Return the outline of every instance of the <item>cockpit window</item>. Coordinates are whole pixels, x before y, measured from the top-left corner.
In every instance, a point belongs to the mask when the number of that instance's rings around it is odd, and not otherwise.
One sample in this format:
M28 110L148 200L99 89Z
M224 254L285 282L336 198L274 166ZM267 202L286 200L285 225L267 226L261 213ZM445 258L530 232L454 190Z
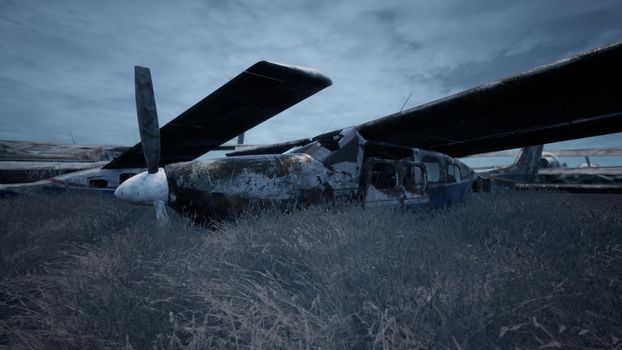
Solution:
M392 164L384 163L375 163L371 171L371 183L375 188L380 189L394 189L396 186L396 172L394 167Z
M119 184L123 183L125 181L131 177L135 175L135 173L121 173L119 176Z
M416 193L423 192L425 188L426 180L426 175L423 168L419 165L415 166L410 165L407 169L404 180L404 184L405 190L409 192Z
M428 182L433 183L440 182L441 175L440 174L440 163L438 159L432 156L423 156L422 162L426 168L427 178Z
M92 188L106 188L108 184L108 182L106 179L96 178L94 179L90 179L89 182L89 187Z
M457 166L453 164L449 164L448 166L447 173L447 182L449 183L453 183L460 182L461 180L461 175L460 168Z
M335 151L339 149L339 142L343 137L343 135L338 131L318 136L314 138L313 139L313 140L318 142L321 146L326 148L332 151Z

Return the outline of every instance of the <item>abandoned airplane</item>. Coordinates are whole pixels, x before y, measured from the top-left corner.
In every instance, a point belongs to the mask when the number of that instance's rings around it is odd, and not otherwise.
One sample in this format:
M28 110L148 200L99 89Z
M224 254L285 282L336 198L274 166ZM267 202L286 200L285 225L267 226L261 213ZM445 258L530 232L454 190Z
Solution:
M543 151L540 159L535 180L514 185L515 189L536 190L553 190L580 193L622 193L622 166L619 165L622 154L622 148L592 148L586 149ZM516 157L516 151L497 151L467 157L469 158L492 157ZM584 158L585 162L575 166L571 166L561 161L559 157L567 157L578 158ZM486 170L496 170L502 166L473 167L476 172L484 174ZM597 157L601 160L606 161L608 165L601 166L593 161L591 157Z
M156 109L149 68L135 67L137 110L141 142L99 169L66 174L36 183L29 186L101 187L114 188L116 197L131 202L155 205L157 217L166 221L166 206L206 218L222 218L250 208L279 205L360 202L367 206L392 205L420 208L444 206L459 202L471 191L486 188L507 187L511 184L534 181L543 149L540 144L622 131L622 67L622 43L616 43L505 79L468 90L458 94L356 126L337 130L314 137L230 153L224 159L192 160L292 105L330 85L330 79L313 69L265 62L255 64L160 129ZM524 146L514 165L479 175L455 157Z

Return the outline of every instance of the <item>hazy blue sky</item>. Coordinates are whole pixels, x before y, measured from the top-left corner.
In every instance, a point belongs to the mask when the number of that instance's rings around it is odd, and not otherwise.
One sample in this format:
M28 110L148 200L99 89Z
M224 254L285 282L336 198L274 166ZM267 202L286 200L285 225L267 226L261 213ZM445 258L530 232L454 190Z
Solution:
M70 130L77 143L135 143L138 135L133 94L133 65L151 66L161 126L258 60L266 60L315 67L332 78L332 86L247 133L248 143L272 143L318 134L324 131L357 124L398 111L411 92L407 108L589 49L622 40L622 0L543 0L355 1L320 0L242 1L117 1L71 0L64 1L0 0L0 139L44 141L71 143ZM564 145L568 147L622 146L621 133Z

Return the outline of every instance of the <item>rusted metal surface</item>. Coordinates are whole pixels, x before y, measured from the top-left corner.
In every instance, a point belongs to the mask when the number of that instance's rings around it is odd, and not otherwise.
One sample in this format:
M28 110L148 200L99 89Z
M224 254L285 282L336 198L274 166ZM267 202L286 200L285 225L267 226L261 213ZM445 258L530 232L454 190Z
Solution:
M440 153L408 148L374 144L371 148L366 147L366 140L359 135L353 127L337 133L328 134L284 154L231 157L223 159L204 160L168 165L165 169L169 185L169 206L200 221L229 218L245 211L259 208L303 206L343 202L358 202L367 206L397 206L413 208L423 208L445 206L462 201L476 176L464 163ZM425 159L434 159L437 165L437 177L434 184L428 185ZM394 179L388 184L377 172L383 170L378 165L391 166L388 177ZM459 174L447 172L450 168Z
M182 163L166 166L165 168L169 184L169 205L182 212L189 212L206 218L225 217L253 208L262 208L270 206L297 205L307 206L313 204L328 203L333 200L333 190L328 180L329 174L323 164L306 154L286 154L284 155L274 155L230 158Z

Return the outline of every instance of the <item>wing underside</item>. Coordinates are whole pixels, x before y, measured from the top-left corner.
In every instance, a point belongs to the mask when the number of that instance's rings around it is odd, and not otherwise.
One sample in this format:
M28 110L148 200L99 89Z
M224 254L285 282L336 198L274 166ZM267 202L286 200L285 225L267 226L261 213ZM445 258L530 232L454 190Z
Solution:
M242 156L252 155L271 154L280 154L294 147L304 145L312 141L308 138L303 138L305 139L300 139L286 142L259 146L240 150L232 152L226 154L227 157Z
M277 64L263 61L252 66L164 126L160 129L161 149L161 165L192 160L211 150L215 149L220 145L332 84L330 79L318 72L307 68ZM108 164L103 168L138 168L145 167L145 161L142 152L140 143Z
M381 118L358 126L358 130L366 139L376 141L434 150L455 157L611 133L622 131L622 42L620 42L515 76L476 88L408 110Z

